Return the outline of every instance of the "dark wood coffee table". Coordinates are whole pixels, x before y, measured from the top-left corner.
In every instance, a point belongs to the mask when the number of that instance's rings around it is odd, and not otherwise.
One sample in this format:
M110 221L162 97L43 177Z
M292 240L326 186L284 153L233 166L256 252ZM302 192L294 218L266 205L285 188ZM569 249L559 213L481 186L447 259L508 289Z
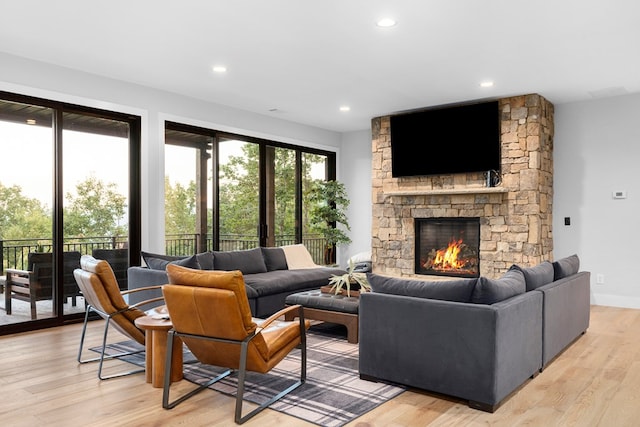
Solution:
M292 305L299 304L303 306L305 319L316 320L344 325L347 329L347 339L349 343L358 343L358 313L359 299L353 296L349 297L341 295L336 295L332 293L324 293L318 290L300 292L287 296L285 301L286 305ZM289 313L285 315L285 320L292 320L296 317L294 313Z

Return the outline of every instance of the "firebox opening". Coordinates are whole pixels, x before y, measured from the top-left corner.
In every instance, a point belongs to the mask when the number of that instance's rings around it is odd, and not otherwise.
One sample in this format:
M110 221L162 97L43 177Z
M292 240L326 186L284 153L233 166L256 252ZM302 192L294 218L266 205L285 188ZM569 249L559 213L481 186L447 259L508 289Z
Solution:
M416 218L415 223L415 234L416 238L415 251L415 274L450 276L457 277L479 277L480 265L479 253L480 237L480 218Z

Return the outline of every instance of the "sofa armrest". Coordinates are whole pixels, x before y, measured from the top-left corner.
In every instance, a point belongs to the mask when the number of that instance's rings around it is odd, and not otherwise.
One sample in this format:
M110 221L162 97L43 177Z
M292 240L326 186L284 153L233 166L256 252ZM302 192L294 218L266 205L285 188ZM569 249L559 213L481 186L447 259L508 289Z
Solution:
M454 396L491 406L495 405L541 368L541 323L542 297L533 293L526 293L493 305L462 303L374 293L361 293L359 312L360 355L359 368L362 376L394 382Z
M589 325L590 317L590 272L580 272L535 289L543 294L543 357L542 362L543 368L578 337L586 331Z
M128 290L136 290L145 287L152 287L169 283L166 271L162 270L154 270L149 268L137 266L128 267ZM163 297L161 288L157 288L141 291L132 292L127 296L129 304L136 304L146 300ZM145 310L165 304L161 301L146 305Z

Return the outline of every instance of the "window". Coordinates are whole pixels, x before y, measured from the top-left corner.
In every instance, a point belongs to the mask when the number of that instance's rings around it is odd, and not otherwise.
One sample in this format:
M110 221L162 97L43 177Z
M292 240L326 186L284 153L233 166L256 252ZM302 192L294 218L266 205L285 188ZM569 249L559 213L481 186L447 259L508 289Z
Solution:
M335 157L334 153L270 141L167 122L165 134L165 217L167 254L186 255L205 250L240 250L263 246L276 246L298 243L305 244L318 264L323 264L323 244L321 237L311 233L307 224L308 190L314 180L335 179ZM206 245L197 243L206 240Z
M73 278L73 269L79 266L79 256L89 254L111 261L122 288L126 288L126 270L130 259L140 258L139 158L140 120L136 117L45 100L0 92L0 153L3 163L0 174L0 275L6 276L7 269L28 271L40 289L21 298L16 293L10 300L11 314L0 310L0 334L62 324L65 319L84 316L84 303ZM8 283L3 292L9 292Z

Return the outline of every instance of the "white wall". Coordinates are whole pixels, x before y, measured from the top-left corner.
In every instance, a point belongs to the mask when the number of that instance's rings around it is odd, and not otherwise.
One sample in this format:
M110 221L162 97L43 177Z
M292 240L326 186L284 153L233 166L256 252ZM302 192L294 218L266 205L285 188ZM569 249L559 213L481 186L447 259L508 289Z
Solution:
M345 133L342 138L342 146L339 166L340 174L339 179L344 183L350 198L350 203L347 214L349 220L351 243L340 247L338 253L338 263L343 267L348 267L348 257L371 250L372 222L371 176L372 172L372 148L371 129L364 131Z
M554 255L556 259L575 253L579 254L582 270L591 271L592 304L640 308L640 282L638 273L640 241L640 181L638 174L640 167L640 95L623 96L555 106L554 168ZM611 194L615 191L627 191L627 199L614 199ZM571 217L571 226L564 226L564 217ZM597 275L603 275L604 284L596 284Z
M580 256L582 269L592 271L592 303L640 308L640 287L636 278L636 250L640 236L640 181L636 175L640 161L640 95L624 96L555 106L554 171L554 253L555 259L575 253ZM349 211L352 243L338 250L339 261L344 267L350 255L371 249L371 142L370 129L342 134L230 108L144 87L54 66L0 53L0 90L47 98L115 111L126 112L142 116L143 164L142 192L143 196L143 249L162 252L164 231L163 158L163 132L165 119L336 151L338 160L338 178L344 182L351 199ZM613 200L612 191L627 191L627 199ZM595 284L598 273L604 276L604 285ZM571 216L571 226L564 226L563 218Z
M154 252L164 252L164 120L171 120L216 129L336 152L339 160L340 154L341 134L323 129L306 126L267 116L234 109L145 87L34 61L0 52L0 90L92 107L138 115L142 118L142 249Z

